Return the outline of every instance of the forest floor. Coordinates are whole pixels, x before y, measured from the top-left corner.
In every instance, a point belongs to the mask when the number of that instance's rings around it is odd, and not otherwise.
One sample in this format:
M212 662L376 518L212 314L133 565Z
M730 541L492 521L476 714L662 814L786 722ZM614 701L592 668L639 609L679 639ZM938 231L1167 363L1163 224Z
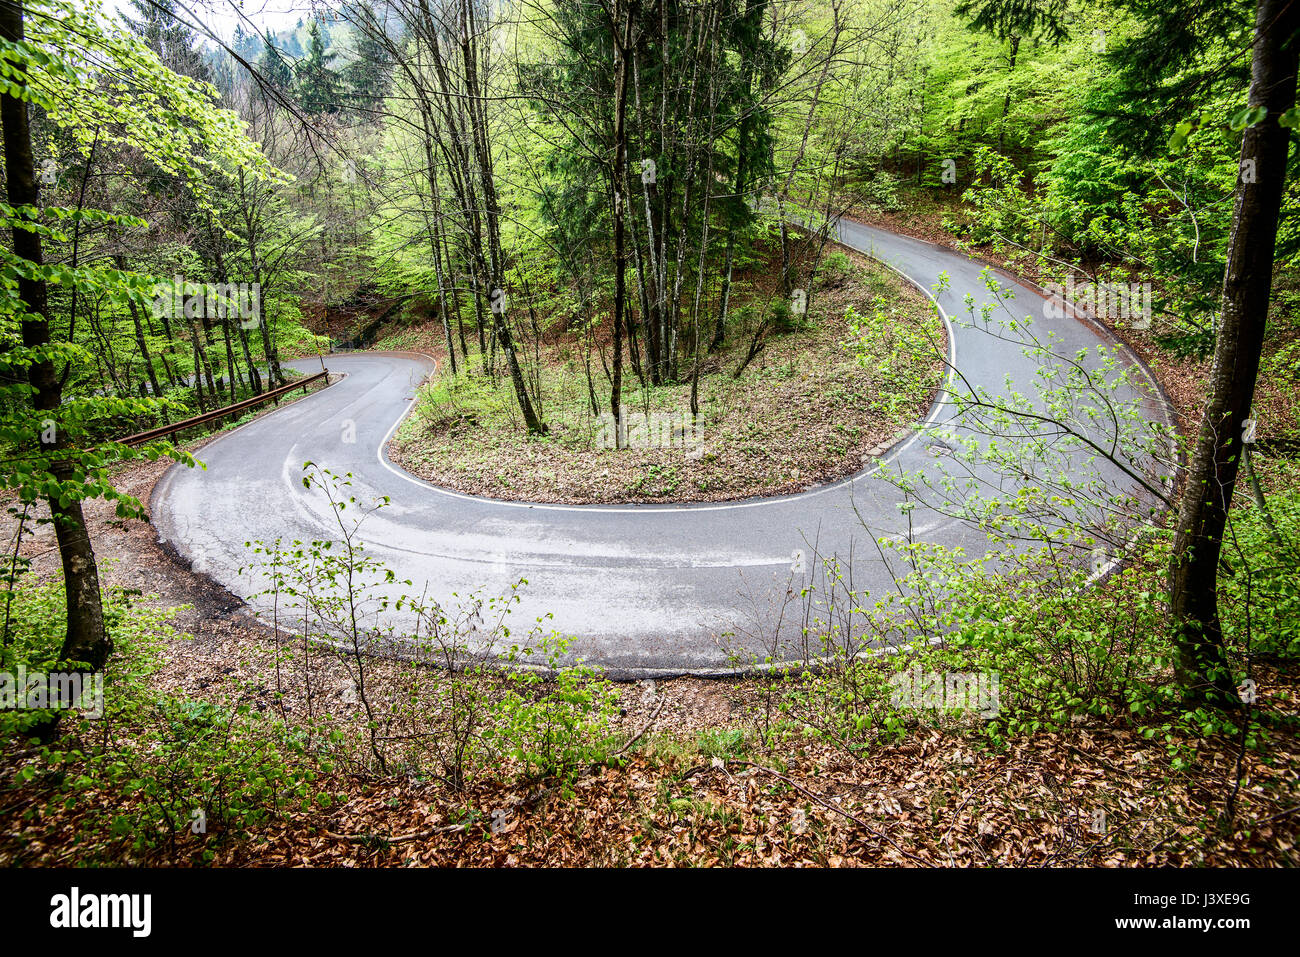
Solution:
M591 387L601 412L608 412L607 343L587 343L571 333L546 336L536 352L541 409L550 431L544 437L527 436L508 377L452 376L446 360L389 447L391 457L409 471L441 487L498 498L561 503L720 501L801 491L858 472L926 414L942 379L945 333L926 297L881 266L843 248L824 263L824 279L809 303L809 312L792 331L765 333L765 346L738 378L734 375L776 290L760 285L751 275L778 275L779 264L767 263L738 274L732 312L740 328L721 351L701 358L698 420L690 415L690 363L683 358L683 383L642 388L631 368L625 369L629 426L624 449L613 455L613 417L592 413ZM441 328L430 325L420 333L398 329L376 343L377 348L421 347L445 358ZM867 320L855 330L845 316L850 307Z

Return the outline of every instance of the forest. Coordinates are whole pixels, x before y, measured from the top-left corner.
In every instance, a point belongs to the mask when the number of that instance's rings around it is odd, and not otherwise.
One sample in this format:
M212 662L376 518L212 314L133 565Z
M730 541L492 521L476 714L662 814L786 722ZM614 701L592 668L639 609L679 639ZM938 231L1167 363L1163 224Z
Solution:
M0 477L6 504L0 673L0 861L10 866L1189 866L1295 866L1300 766L1296 663L1300 650L1300 161L1294 155L1300 6L1292 0L353 0L253 7L221 0L0 0L4 242L0 246Z

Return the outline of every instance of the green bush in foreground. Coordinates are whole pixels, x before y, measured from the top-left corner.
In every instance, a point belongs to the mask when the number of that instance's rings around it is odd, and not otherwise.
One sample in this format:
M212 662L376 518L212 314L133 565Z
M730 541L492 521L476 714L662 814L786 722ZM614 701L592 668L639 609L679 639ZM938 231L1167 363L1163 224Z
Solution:
M170 612L140 604L140 595L114 588L106 594L105 612L115 651L103 676L102 716L64 710L57 738L46 743L26 739L28 730L51 716L49 711L20 709L0 711L0 741L16 751L27 745L27 753L11 784L42 787L49 801L75 811L83 808L77 864L122 859L111 847L124 848L135 858L164 847L202 861L212 858L216 841L224 835L246 831L287 805L329 801L311 786L318 774L329 769L308 758L296 733L256 710L245 694L232 704L214 704L154 690L164 639L174 635L166 622ZM64 628L62 586L59 581L37 584L20 581L8 595L10 612L3 670L12 673L21 665L30 672L44 670L56 660Z
M782 668L762 681L764 693L751 716L765 744L809 736L857 751L901 738L917 722L963 727L995 747L1014 735L1064 729L1088 719L1120 720L1169 745L1176 769L1191 760L1187 742L1210 734L1239 731L1245 719L1247 746L1256 747L1262 739L1249 723L1249 713L1229 714L1186 708L1173 672L1174 649L1163 596L1169 549L1163 534L1152 534L1136 546L1119 569L1103 582L1093 583L1091 569L1078 567L1050 550L1004 552L993 558L968 563L959 553L923 543L880 542L899 572L896 591L878 599L848 589L834 563L802 596L809 664ZM1248 677L1257 660L1295 661L1300 626L1295 543L1300 532L1300 493L1289 491L1270 498L1271 524L1257 507L1240 506L1234 513L1236 556L1219 601L1230 651L1238 672ZM994 702L982 712L975 701L899 696L910 675L956 677L958 690L976 685L961 676L982 676L984 692L995 687ZM871 650L884 642L898 653Z

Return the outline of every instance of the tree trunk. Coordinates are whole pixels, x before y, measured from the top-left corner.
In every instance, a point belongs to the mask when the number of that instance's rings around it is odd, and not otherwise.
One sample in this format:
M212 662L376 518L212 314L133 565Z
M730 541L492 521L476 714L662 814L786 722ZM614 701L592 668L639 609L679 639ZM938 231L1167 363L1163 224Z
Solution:
M249 376L250 387L254 396L261 395L263 391L262 380L259 372L251 354L251 350L247 331L241 323L238 328L240 342Z
M1004 140L1006 119L1008 115L1011 101L1011 93L1009 88L1004 99L1004 103L1000 117L998 146L1000 154L1004 149ZM1016 66L1018 51L1021 39L1018 35L1012 35L1009 40L1009 62L1008 75L1013 74Z
M128 307L132 318L136 340L151 388L154 397L160 397L162 393L148 348L138 307L134 300L128 300ZM114 257L116 265L119 270L126 271L125 257L120 254Z
M626 305L626 271L627 261L625 237L627 200L624 174L627 161L626 118L632 32L632 18L630 8L624 11L625 21L620 30L617 13L619 6L616 2L611 19L611 30L616 42L619 71L616 79L614 129L614 160L610 178L613 192L613 209L615 273L613 340L613 372L611 392L611 408L615 423L616 446L622 444L623 424L621 411L623 333Z
M487 288L481 291L490 296L493 330L506 360L507 368L528 432L536 434L545 434L548 428L537 414L528 392L505 313L504 299L497 300L498 290L504 293L505 269L500 239L500 214L490 147L485 98L479 87L476 45L470 38L478 35L473 3L463 0L462 11L465 26L460 39L470 130L483 193L489 260L486 266L489 274Z
M447 300L448 295L447 282L443 271L441 234L443 227L441 216L440 191L433 148L434 135L432 129L433 124L429 104L423 98L417 102L420 112L426 168L426 174L430 197L429 211L424 214L426 229L429 236L439 302L439 310L444 331L451 372L454 377L458 370Z
M1217 607L1217 571L1225 526L1242 454L1243 425L1250 415L1268 313L1274 253L1289 144L1289 131L1278 124L1279 117L1296 103L1297 48L1292 39L1300 22L1300 6L1289 0L1258 0L1249 105L1268 109L1265 118L1245 130L1240 156L1241 164L1221 304L1221 315L1208 397L1180 505L1170 575L1170 605L1178 642L1177 672L1182 685L1194 699L1226 705L1236 702L1235 685L1227 662Z
M234 352L232 329L235 319L229 308L220 310L221 329L224 341L229 377L229 390L230 404L237 402L237 393L241 380ZM221 242L213 226L211 214L207 218L209 234L212 239L212 246L216 277L219 284L226 286L229 282Z
M469 360L464 326L459 288L457 284L454 264L450 242L446 235L446 230L442 230L443 248L452 300L452 314L460 343L463 367L469 372Z
M258 326L260 330L264 352L267 364L269 385L272 389L279 385L283 385L285 381L280 364L278 353L274 343L264 307L265 301L265 285L261 283L261 296L260 301L263 307L263 314L258 317Z
M79 500L74 498L64 504L56 497L49 500L65 581L68 620L59 660L102 670L112 649L105 629L96 561ZM0 95L0 120L2 124L8 201L14 207L39 205L27 105L22 98L7 91ZM46 282L20 277L17 289L28 313L36 318L23 321L21 329L24 347L33 348L50 343ZM34 390L34 408L39 411L56 410L61 403L61 388L52 362L44 361L29 368L29 381ZM13 44L24 40L22 0L0 0L0 36ZM14 228L12 240L15 255L38 265L43 264L43 248L39 233ZM71 478L71 465L65 460L50 467L55 478L63 482ZM56 430L55 450L69 447L62 430ZM21 86L22 79L12 77L10 83Z
M203 381L203 362L201 357L202 349L198 328L198 320L192 320L189 324L193 357L194 389L200 414L207 411L204 398ZM214 395L214 406L219 404L219 400Z

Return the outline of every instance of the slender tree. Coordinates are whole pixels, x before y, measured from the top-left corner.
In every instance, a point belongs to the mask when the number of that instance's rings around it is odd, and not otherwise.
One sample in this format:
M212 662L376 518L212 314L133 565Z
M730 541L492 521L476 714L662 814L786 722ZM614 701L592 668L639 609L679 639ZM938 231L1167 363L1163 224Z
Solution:
M60 654L61 661L78 663L97 671L104 666L111 650L104 623L97 564L79 497L54 493L47 498L59 548L67 599L66 633ZM4 156L8 204L12 207L39 208L40 202L26 97L26 76L18 71L0 93L0 122L3 126ZM14 255L33 267L18 279L18 295L24 310L21 328L23 348L42 351L51 345L47 282L39 274L44 261L41 232L16 225L11 235ZM28 367L33 406L39 412L55 412L62 402L62 387L52 358L46 357ZM24 8L22 0L0 0L0 39L12 45L24 42ZM50 472L58 483L73 479L72 462L57 454L68 445L62 430L56 429L52 444L56 456Z
M1179 507L1170 579L1171 611L1178 634L1178 670L1183 683L1196 697L1220 704L1236 704L1235 684L1226 658L1218 609L1217 575L1224 533L1243 454L1243 427L1250 416L1259 370L1271 292L1274 253L1287 168L1291 131L1280 123L1296 103L1300 4L1292 0L1257 0L1248 107L1254 112L1242 138L1239 173L1209 390Z

